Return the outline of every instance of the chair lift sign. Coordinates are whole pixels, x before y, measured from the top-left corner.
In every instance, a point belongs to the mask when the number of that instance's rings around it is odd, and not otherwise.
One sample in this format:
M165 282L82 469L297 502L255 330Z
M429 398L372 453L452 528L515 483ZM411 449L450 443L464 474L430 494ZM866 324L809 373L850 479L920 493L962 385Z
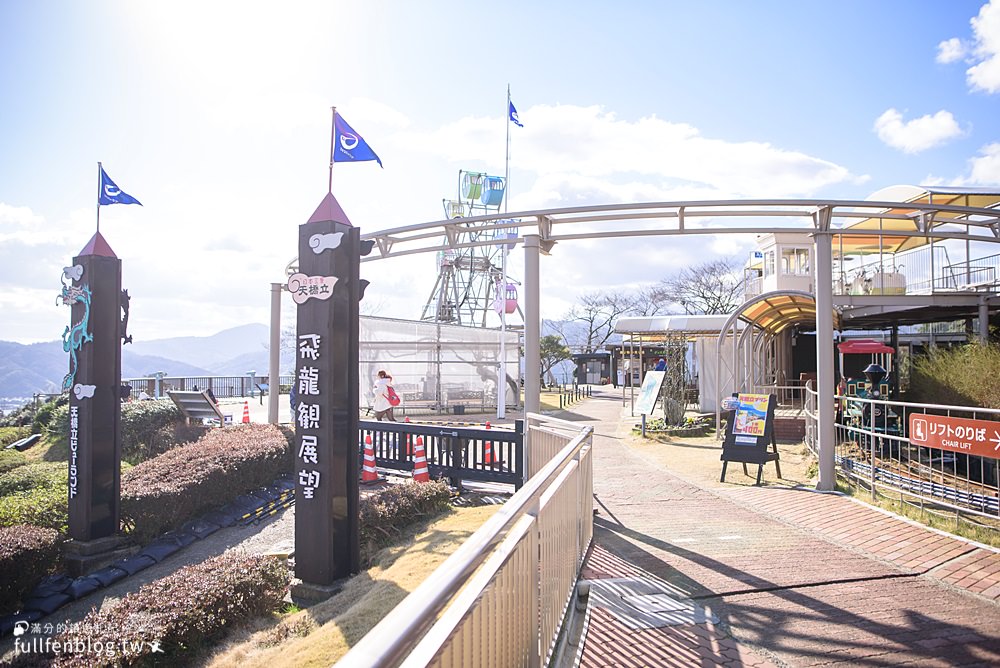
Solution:
M972 455L995 458L1000 447L1000 423L993 421L961 418L927 414L911 413L909 419L910 444L926 447L937 448Z

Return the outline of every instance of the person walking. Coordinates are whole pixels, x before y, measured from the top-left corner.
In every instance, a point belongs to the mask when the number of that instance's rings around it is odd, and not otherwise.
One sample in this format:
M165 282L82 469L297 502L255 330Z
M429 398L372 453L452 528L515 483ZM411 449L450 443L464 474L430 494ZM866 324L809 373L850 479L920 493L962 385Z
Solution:
M373 388L374 399L373 406L374 415L379 422L385 419L389 421L396 421L393 415L393 405L389 398L396 395L392 388L392 377L384 370L379 370Z

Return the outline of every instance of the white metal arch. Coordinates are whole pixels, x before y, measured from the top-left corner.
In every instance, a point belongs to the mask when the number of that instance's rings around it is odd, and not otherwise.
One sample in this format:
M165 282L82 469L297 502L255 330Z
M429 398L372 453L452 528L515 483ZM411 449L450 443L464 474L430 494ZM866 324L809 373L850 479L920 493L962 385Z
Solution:
M747 310L754 305L779 296L798 296L814 300L815 296L810 292L795 290L782 290L760 294L742 303L727 320L723 326L717 339L716 376L717 395L715 399L716 411L716 423L717 433L721 425L722 371L724 356L723 349L726 339L731 333L733 340L730 370L735 390L739 391L742 381L737 378L739 371L739 355L745 348L746 339L752 336L752 332L756 327L761 314L752 320L747 319L743 314ZM739 320L743 320L747 325L740 334L736 325Z
M366 262L420 253L436 252L444 248L463 248L497 243L490 234L481 234L482 241L459 242L459 232L517 229L518 237L504 242L524 244L525 268L523 291L525 302L525 412L538 412L540 353L537 340L540 332L539 289L539 253L548 253L557 242L584 239L701 234L768 234L795 232L811 234L815 243L817 320L817 364L820 413L818 435L820 455L819 489L833 489L833 369L832 306L832 239L855 237L910 237L937 240L952 239L1000 244L1000 210L919 202L797 199L688 201L598 205L517 212L420 223L362 234L362 240L373 240L378 253L361 259ZM911 227L904 229L851 229L850 224L872 218L907 222ZM272 394L269 415L277 419L277 393ZM277 354L272 351L271 376L278 374ZM272 314L276 300L274 296L277 284L272 284Z

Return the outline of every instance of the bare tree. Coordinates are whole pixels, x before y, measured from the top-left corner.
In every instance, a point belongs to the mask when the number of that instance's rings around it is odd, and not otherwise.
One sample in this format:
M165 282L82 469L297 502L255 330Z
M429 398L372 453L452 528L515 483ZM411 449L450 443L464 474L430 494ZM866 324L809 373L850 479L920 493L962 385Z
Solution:
M681 306L686 314L724 314L733 312L743 301L743 276L738 262L730 257L707 262L683 269L673 276L662 280L660 286L666 299Z
M597 292L582 296L578 304L572 307L561 323L553 323L553 328L560 333L569 345L585 353L591 353L601 348L612 336L614 322L622 315L632 312L635 307L635 298L622 292Z
M671 301L661 283L648 286L640 290L633 299L633 306L630 313L637 316L648 317L669 313Z

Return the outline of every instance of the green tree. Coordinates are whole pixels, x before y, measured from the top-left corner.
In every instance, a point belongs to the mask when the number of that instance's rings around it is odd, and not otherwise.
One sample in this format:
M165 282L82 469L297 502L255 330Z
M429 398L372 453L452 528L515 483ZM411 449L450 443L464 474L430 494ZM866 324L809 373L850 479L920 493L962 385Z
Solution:
M570 359L571 355L569 347L565 345L562 339L559 335L553 334L541 337L540 342L540 352L543 376L548 373L553 366L564 360Z

